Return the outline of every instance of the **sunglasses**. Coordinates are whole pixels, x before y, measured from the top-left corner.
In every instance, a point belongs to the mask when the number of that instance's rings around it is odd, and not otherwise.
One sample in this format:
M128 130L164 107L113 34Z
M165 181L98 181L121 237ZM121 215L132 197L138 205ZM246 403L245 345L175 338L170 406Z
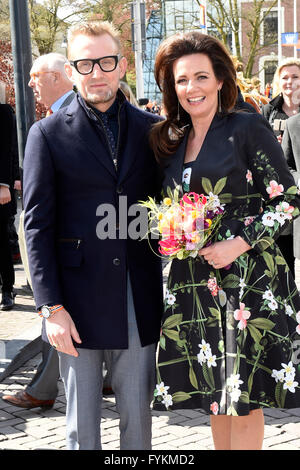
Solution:
M31 73L30 76L31 79L36 80L38 78L39 78L40 75L50 73L54 73L54 71L43 71L45 72L40 71L42 72Z
M120 54L117 55L107 56L94 59L81 59L73 61L69 61L70 65L74 67L79 74L86 75L92 73L94 68L95 64L98 64L100 68L103 72L111 72L115 70L120 59Z

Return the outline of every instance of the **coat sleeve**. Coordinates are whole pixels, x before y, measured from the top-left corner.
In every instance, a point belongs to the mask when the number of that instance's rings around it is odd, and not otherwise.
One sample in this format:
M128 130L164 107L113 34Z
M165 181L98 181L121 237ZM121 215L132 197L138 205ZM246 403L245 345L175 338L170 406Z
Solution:
M270 127L260 115L253 120L248 129L244 129L246 146L244 150L248 159L249 168L252 172L253 182L262 202L262 209L251 224L243 228L239 234L256 251L260 253L270 246L278 236L282 233L289 223L299 215L300 199L297 188L295 185L293 176L290 172L281 147L273 133Z
M282 141L282 148L289 168L294 178L296 185L297 185L300 178L300 169L297 169L297 166L295 160L292 140L291 138L290 127L290 123L289 119L287 119Z
M47 140L40 121L31 127L28 136L25 150L24 163L23 185L24 197L24 206L25 214L24 219L25 235L27 247L29 264L35 300L37 308L45 304L58 304L62 303L62 297L57 266L55 240L56 200L56 193L55 170L51 156Z

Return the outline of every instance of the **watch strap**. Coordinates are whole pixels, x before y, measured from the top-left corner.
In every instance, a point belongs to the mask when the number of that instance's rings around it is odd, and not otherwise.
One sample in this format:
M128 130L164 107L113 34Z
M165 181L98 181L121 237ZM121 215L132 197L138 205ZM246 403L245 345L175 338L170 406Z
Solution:
M43 307L47 307L50 311L51 312L51 316L64 308L63 305L59 304L57 305L51 305L53 306L46 305L42 306L38 313L40 317L43 317L42 313L42 309Z

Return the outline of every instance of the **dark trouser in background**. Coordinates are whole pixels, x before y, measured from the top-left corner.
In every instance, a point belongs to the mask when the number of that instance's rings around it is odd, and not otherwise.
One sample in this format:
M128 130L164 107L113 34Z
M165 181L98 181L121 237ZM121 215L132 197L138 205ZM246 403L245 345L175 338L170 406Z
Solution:
M59 363L57 351L53 348L47 343L43 341L42 352L42 361L39 365L36 373L30 384L26 388L26 392L30 395L39 400L55 400L57 396L58 391L59 367Z
M2 285L2 292L12 292L15 281L15 276L10 242L9 235L8 226L9 222L9 218L5 212L0 207L0 274Z

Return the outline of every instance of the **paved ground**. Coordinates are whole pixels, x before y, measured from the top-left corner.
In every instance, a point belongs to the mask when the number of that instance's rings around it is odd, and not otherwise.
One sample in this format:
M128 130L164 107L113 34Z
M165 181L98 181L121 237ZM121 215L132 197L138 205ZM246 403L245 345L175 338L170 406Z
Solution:
M40 361L40 354L36 354L31 342L40 333L40 320L35 313L31 294L26 288L26 282L22 265L16 265L17 287L16 307L12 312L0 312L0 394L14 392L21 389L30 382ZM31 411L18 408L10 405L0 400L0 449L26 450L41 449L51 449L60 450L65 449L65 398L62 384L60 381L58 398L53 409L44 411L39 408ZM213 448L208 416L199 410L180 410L182 411L159 413L153 411L153 450L172 450L176 451L187 450L209 450ZM291 410L265 410L265 431L264 450L298 450L300 446L300 409ZM102 439L104 450L119 450L119 415L116 410L114 398L104 398L103 406ZM34 356L8 375L6 373L8 366L12 370L18 362L14 358L22 356L27 357ZM296 272L300 272L299 265Z

